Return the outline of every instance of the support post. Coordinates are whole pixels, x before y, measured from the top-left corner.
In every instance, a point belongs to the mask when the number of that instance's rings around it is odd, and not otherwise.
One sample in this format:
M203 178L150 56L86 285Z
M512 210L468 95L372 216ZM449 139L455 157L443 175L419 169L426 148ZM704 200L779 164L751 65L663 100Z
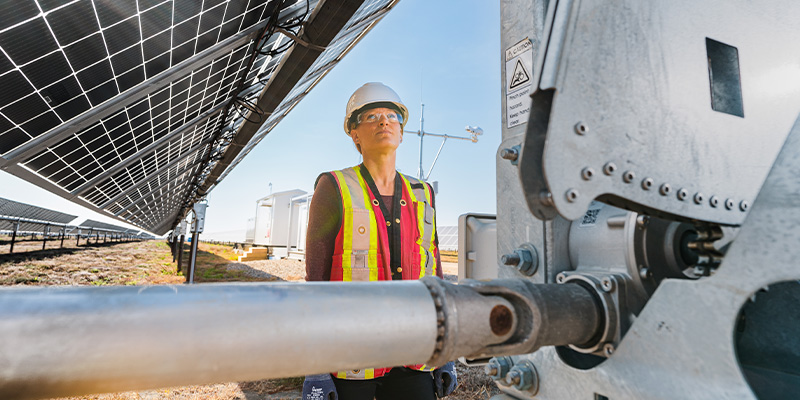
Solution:
M65 227L62 227L61 231L60 232L60 248L63 248L65 233Z
M49 232L49 225L46 225L44 230L43 231L43 243L42 250L44 250L46 249L46 245L47 239Z
M76 237L76 247L78 247L80 245L81 229L78 229L78 231Z
M194 276L196 260L199 232L195 229L192 234L192 240L190 256L190 264L188 270L187 279L187 283L192 284L194 283Z
M14 225L14 229L12 235L9 253L13 253L13 252L15 241L20 224L17 220Z
M183 250L183 246L185 239L185 235L181 234L177 244L177 272L180 273L181 271L182 260Z

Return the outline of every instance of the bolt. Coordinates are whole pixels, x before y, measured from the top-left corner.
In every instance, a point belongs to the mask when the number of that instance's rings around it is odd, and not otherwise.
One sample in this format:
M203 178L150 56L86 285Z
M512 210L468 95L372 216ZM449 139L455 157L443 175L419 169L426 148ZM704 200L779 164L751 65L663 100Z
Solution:
M746 201L744 200L740 202L739 207L742 212L747 211L749 207L749 203Z
M609 357L614 353L615 349L614 345L611 343L606 343L605 345L604 343L603 350L604 354Z
M709 202L711 206L712 207L716 208L719 204L719 198L716 196L711 196Z
M515 148L506 148L501 150L500 155L501 158L512 161L516 161L517 160L519 155L519 151Z
M651 274L650 270L646 267L641 267L641 268L639 271L639 275L642 280L650 278Z
M614 281L608 277L604 277L601 281L601 288L606 292L612 292L614 289Z
M589 167L585 167L581 172L581 175L584 180L591 180L595 173L593 168Z
M728 198L725 202L725 208L729 210L731 210L734 206L735 203L734 203L733 199Z
M704 197L702 193L701 192L697 192L694 196L693 198L695 203L699 205L702 204Z
M635 175L633 171L625 171L623 175L623 181L626 183L630 183L635 179Z
M572 202L571 203L576 201L579 195L579 193L576 189L572 189L572 188L567 191L565 195L568 202Z
M645 215L638 215L636 219L636 225L638 228L642 228L646 227L649 223L649 216Z
M519 265L521 261L520 257L515 253L510 253L512 254L508 254L501 256L501 261L504 265L515 266Z
M556 278L557 283L564 283L566 279L566 275L563 273L559 273Z
M641 185L644 190L650 190L654 183L653 179L649 178L646 178L642 180Z
M615 164L611 162L609 162L605 164L603 168L603 172L607 175L611 175L615 172L617 168Z
M538 390L538 375L534 366L531 362L527 360L513 366L506 377L507 384L512 385L518 390L523 391L529 391L535 394Z
M539 199L543 206L553 206L553 202L552 195L553 194L548 191L545 190L540 192Z
M665 183L661 185L659 189L659 193L663 196L664 196L668 195L671 191L671 186L667 183Z
M538 253L535 247L530 244L525 244L516 249L515 249L513 253L506 254L501 257L501 262L505 265L516 266L519 271L525 275L532 276L538 268Z
M686 189L682 188L678 191L677 195L678 199L682 201L686 199L688 196L688 192Z
M498 380L505 378L512 366L511 359L507 357L492 357L487 364L484 369L485 373L493 379Z
M588 126L586 125L582 122L578 122L575 126L575 132L580 135L585 135L589 130Z

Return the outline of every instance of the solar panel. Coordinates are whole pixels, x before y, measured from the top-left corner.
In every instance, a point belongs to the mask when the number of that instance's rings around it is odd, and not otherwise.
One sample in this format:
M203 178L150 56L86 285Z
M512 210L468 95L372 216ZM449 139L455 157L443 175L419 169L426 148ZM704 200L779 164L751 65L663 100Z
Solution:
M78 217L77 216L64 213L44 208L26 204L2 198L0 198L0 216L12 218L22 218L30 220L55 223L60 224L66 224Z
M0 3L0 99L0 168L75 202L159 234L169 230L263 138L394 4L396 0L289 1L283 0L137 0L30 0Z
M458 251L458 226L440 226L436 228L439 241L439 249L445 251Z
M90 219L85 220L85 221L78 225L78 227L84 229L89 228L100 231L119 232L123 233L138 232L138 230L133 230L119 226L98 221Z

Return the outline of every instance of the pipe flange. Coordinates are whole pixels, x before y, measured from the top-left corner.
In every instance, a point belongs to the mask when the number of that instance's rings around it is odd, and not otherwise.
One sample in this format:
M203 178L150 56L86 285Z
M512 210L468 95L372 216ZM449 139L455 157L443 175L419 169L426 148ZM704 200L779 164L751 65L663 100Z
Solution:
M597 338L586 344L578 345L569 345L570 348L578 352L588 354L602 352L605 344L611 342L613 343L616 336L619 319L617 310L612 294L612 290L608 290L609 286L616 287L616 281L615 276L611 275L602 277L572 272L562 272L559 276L558 284L567 284L569 283L578 284L590 289L595 296L598 305L602 310L604 316L605 322L602 332Z

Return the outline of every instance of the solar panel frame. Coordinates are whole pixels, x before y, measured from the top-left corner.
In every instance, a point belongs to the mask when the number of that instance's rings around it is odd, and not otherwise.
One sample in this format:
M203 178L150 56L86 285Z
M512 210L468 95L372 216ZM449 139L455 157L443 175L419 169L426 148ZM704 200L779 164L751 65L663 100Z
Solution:
M109 212L117 218L154 232L164 231L196 201L197 193L219 181L290 111L397 0L343 0L327 7L327 19L334 13L340 21L348 21L339 32L332 31L334 39L325 51L316 55L310 69L297 71L305 75L282 99L276 112L255 116L243 108L243 99L256 100L277 78L275 74L296 45L286 35L272 31L260 38L275 11L278 24L290 24L289 30L314 26L312 19L318 17L319 5L333 1L284 2L279 0L207 1L180 0L146 1L77 0L62 2L33 0L14 18L0 18L0 83L11 88L0 96L0 168L84 206ZM240 153L230 142L242 126L254 122L269 128L244 144L246 150ZM239 155L219 173L219 159L233 150ZM316 27L318 35L332 33L324 24ZM255 50L290 50L279 55L273 52L254 54Z

